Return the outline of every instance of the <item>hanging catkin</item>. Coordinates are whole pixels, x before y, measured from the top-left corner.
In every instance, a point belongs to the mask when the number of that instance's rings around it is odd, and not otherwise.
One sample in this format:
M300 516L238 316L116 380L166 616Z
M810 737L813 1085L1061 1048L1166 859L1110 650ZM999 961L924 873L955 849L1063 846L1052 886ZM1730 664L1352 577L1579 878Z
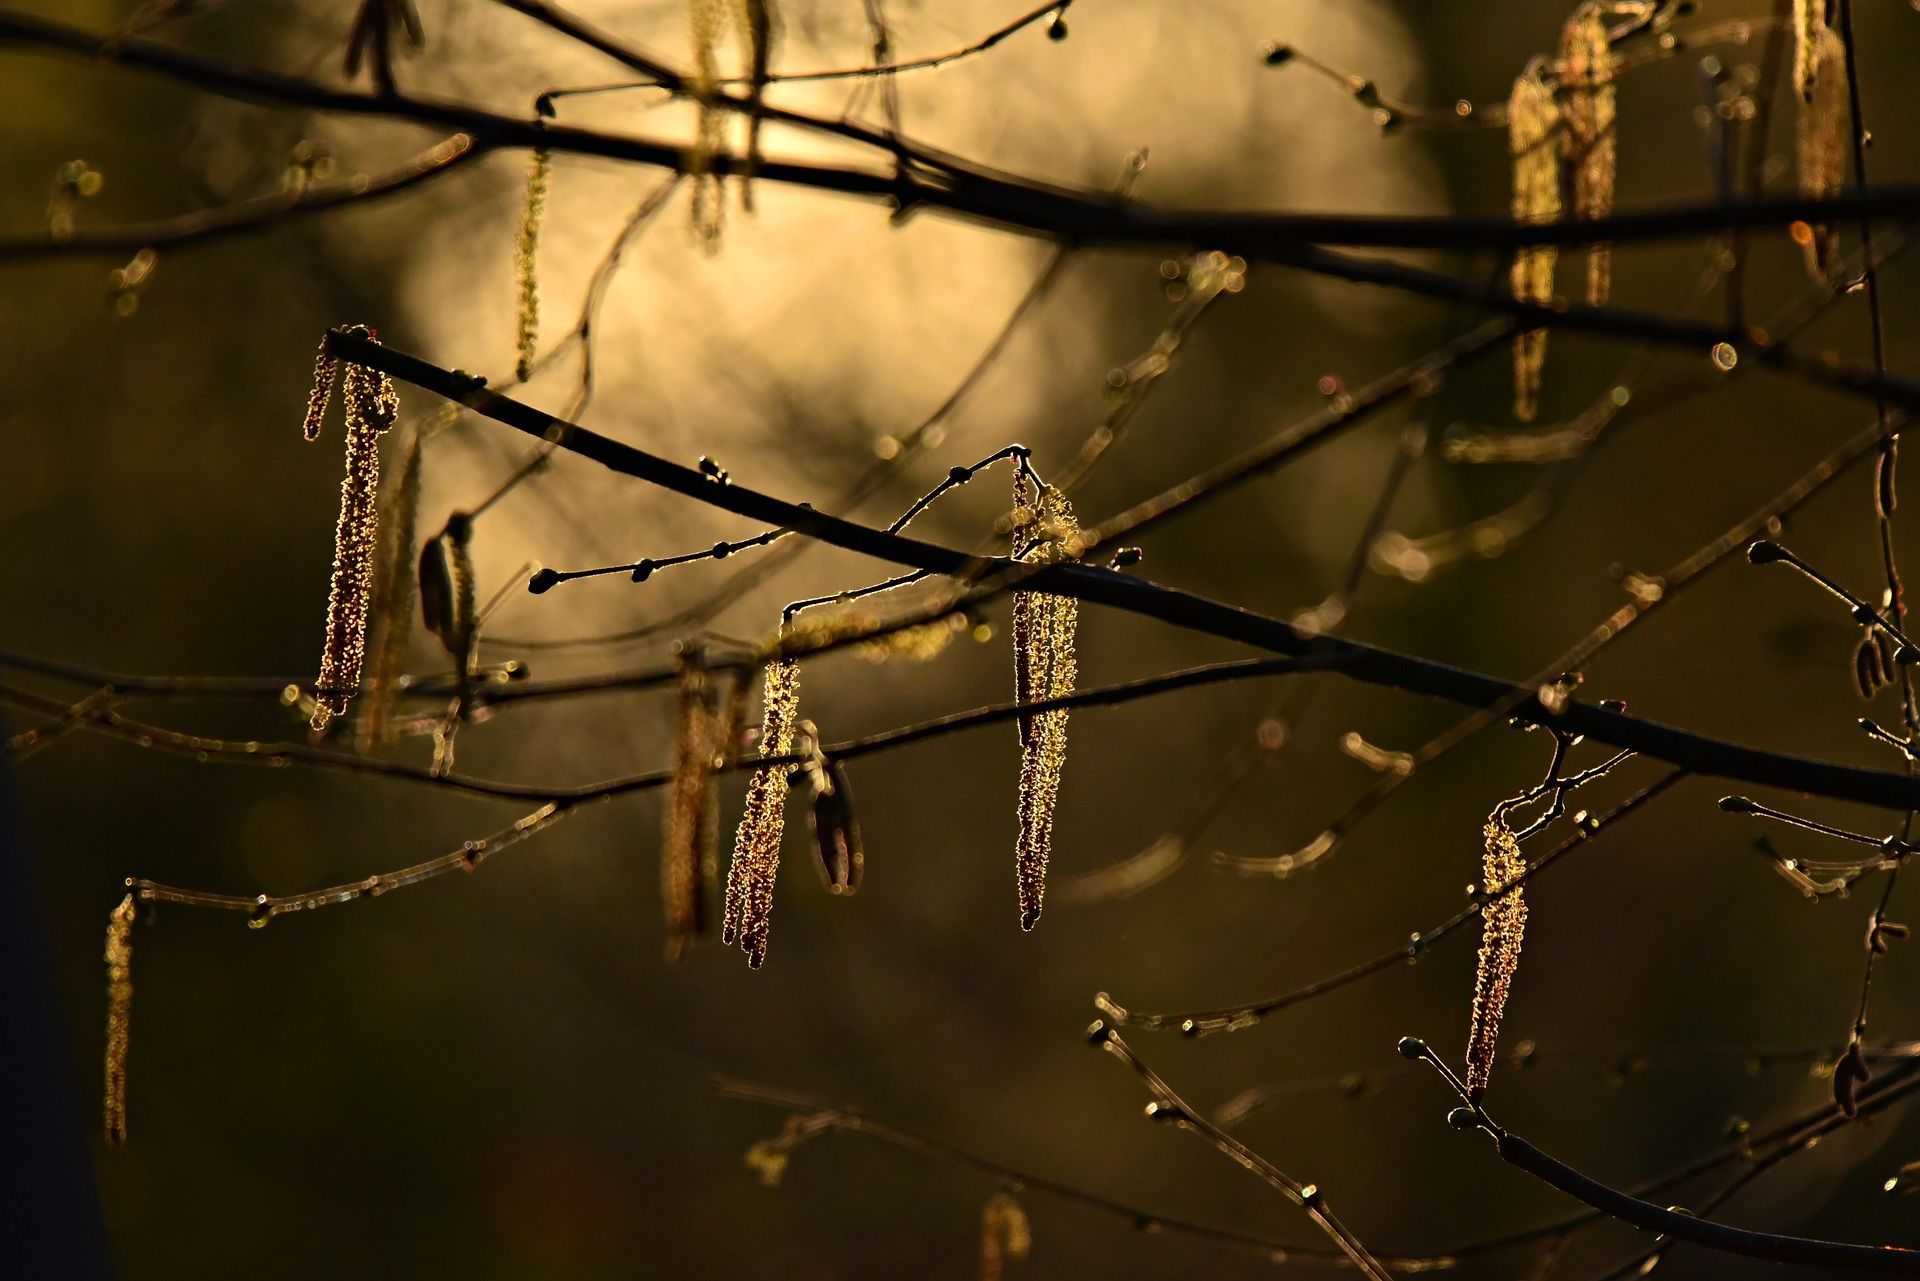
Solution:
M1606 218L1612 213L1617 157L1615 64L1607 27L1597 5L1587 4L1579 8L1563 30L1560 74L1564 119L1560 137L1563 156L1569 172L1573 216L1588 219ZM1588 247L1588 303L1604 306L1610 294L1611 247L1603 243Z
M1555 222L1561 214L1560 152L1553 136L1560 118L1552 90L1535 64L1515 80L1508 105L1509 139L1512 158L1512 214L1519 221L1537 223ZM1548 331L1538 327L1517 337L1514 342L1515 417L1531 422L1536 413ZM1557 252L1555 246L1545 245L1517 249L1511 269L1511 293L1523 302L1545 303L1551 301Z
M692 224L697 237L710 250L717 249L725 216L721 174L714 172L713 157L723 149L727 109L717 104L721 90L715 47L728 21L728 0L689 0L689 20L692 38L694 71L688 82L698 109L694 141L686 156L686 171L692 190Z
M398 486L391 488L383 501L378 540L380 544L370 617L371 652L358 737L362 751L385 746L393 739L392 716L411 640L416 581L413 562L420 488L421 440L417 431L409 447Z
M741 175L740 192L742 207L751 213L753 204L751 179L760 162L760 139L765 88L769 81L773 42L777 28L777 15L774 0L740 0L741 27L748 66L749 104L745 166Z
M1060 708L1018 718L1021 752L1017 814L1016 878L1021 929L1032 930L1041 916L1055 809L1065 757L1068 711ZM1061 698L1073 692L1077 671L1074 644L1078 605L1074 598L1033 591L1015 591L1012 613L1016 703ZM1016 557L1027 564L1053 563L1073 557L1078 528L1070 503L1051 485L1037 493L1024 470L1015 473L1014 537Z
M698 650L689 646L676 657L679 670L675 764L666 807L661 862L661 881L666 937L666 959L671 963L681 960L694 939L707 930L707 874L713 864L717 816L715 775L723 729L716 707L712 678Z
M984 1204L981 1218L978 1273L979 1281L1003 1281L1006 1261L1025 1261L1031 1250L1031 1231L1028 1218L1022 1206L1009 1192L999 1191Z
M379 467L378 436L393 425L398 409L398 398L386 373L348 363L342 381L346 423L346 461L336 533L323 654L316 686L312 729L321 730L335 717L343 714L360 681L377 544ZM316 389L310 396L305 433L314 440L328 397L320 382L331 382L331 360L317 365ZM364 336L374 340L373 330L363 329Z
M784 808L789 788L790 765L777 765L758 768L750 780L727 879L723 921L723 942L738 942L754 969L765 963L773 894L784 830ZM798 660L782 657L767 664L763 692L763 721L759 749L762 756L782 756L792 751L799 684Z
M1796 151L1798 186L1803 195L1821 199L1838 195L1845 189L1849 148L1850 109L1845 46L1839 34L1821 21L1806 34L1807 50L1798 49L1800 31L1796 30L1796 86L1800 91L1796 121ZM1839 234L1831 224L1795 223L1792 234L1802 247L1808 272L1815 281L1828 281L1839 254Z
M129 892L111 913L106 933L104 956L106 965L108 1005L104 1057L104 1126L107 1143L114 1145L125 1143L127 1133L126 1087L132 993L131 966L131 934L136 912L134 895Z
M550 153L545 147L536 147L531 153L524 203L515 243L515 270L517 290L516 328L517 350L516 378L524 384L532 375L536 356L539 322L538 250L541 226L545 210L551 166Z
M1477 960L1476 977L1466 1060L1466 1085L1476 1099L1486 1088L1495 1058L1500 1025L1521 952L1527 913L1520 888L1500 892L1524 872L1526 865L1518 843L1503 814L1497 810L1484 826L1482 940Z

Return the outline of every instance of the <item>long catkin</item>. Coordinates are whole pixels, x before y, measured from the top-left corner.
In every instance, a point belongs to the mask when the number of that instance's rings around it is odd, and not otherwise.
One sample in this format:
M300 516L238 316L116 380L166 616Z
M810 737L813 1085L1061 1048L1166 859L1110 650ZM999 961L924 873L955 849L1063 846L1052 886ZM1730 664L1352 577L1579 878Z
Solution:
M1538 66L1532 66L1515 80L1509 102L1509 140L1512 159L1512 214L1519 221L1542 223L1557 221L1562 211L1560 153L1554 137L1560 114L1551 89ZM1519 335L1514 341L1514 414L1520 421L1532 421L1536 414L1548 334L1543 327ZM1557 250L1553 245L1520 248L1515 254L1511 270L1511 291L1517 299L1544 304L1552 299Z
M132 994L131 964L132 932L136 911L134 895L129 892L109 915L104 952L106 967L108 1003L104 1055L104 1126L106 1141L113 1146L124 1143L128 1135L126 1092Z

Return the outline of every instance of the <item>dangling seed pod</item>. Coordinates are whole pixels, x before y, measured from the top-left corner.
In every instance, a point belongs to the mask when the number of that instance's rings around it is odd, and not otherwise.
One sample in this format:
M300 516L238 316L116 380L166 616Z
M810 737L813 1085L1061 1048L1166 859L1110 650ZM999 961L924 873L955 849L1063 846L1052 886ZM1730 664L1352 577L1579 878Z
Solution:
M1848 1119L1858 1115L1858 1089L1872 1077L1857 1035L1832 1069L1832 1092L1835 1104Z
M1067 710L1060 708L1018 718L1021 751L1016 872L1021 929L1034 929L1042 910L1055 809L1066 752ZM1056 699L1072 693L1077 674L1074 643L1078 604L1073 598L1032 591L1015 591L1012 610L1016 703ZM1078 526L1071 506L1056 488L1047 487L1037 494L1024 470L1015 476L1014 558L1029 564L1057 563L1077 555Z
M666 808L661 864L661 883L667 941L666 958L672 964L682 959L694 939L707 932L708 876L714 863L717 820L717 792L715 777L723 730L716 707L712 678L697 647L684 647L676 657L679 672L675 766Z
M1031 1233L1030 1224L1022 1206L1009 1192L1001 1191L995 1193L985 1204L982 1210L978 1275L980 1281L1002 1281L1006 1260L1024 1261L1031 1251Z
M516 318L517 353L516 378L523 383L531 377L536 354L539 319L538 246L550 175L550 153L544 146L532 150L522 215L515 241L515 270L518 294Z
M416 577L413 571L413 546L416 536L421 464L421 442L417 431L409 447L398 486L392 489L380 522L376 580L372 600L372 655L367 678L367 689L358 728L361 751L387 746L393 739L392 716L411 641Z
M346 413L346 458L327 616L326 638L316 689L316 704L310 725L317 732L342 713L358 687L365 646L367 617L377 546L379 466L378 436L391 427L398 413L398 398L386 373L349 364L341 381ZM324 412L327 394L317 387L309 402L310 416L316 406ZM370 329L362 330L369 339L376 337ZM306 429L315 431L311 417Z
M110 915L105 944L108 1006L104 1061L104 1124L106 1140L110 1145L123 1144L127 1137L126 1087L132 992L131 967L131 934L136 912L134 894L128 893Z
M781 765L756 768L750 782L727 879L722 938L727 943L738 941L752 968L763 966L767 949L772 901L784 830L784 807L789 789L791 766ZM782 756L792 751L799 684L798 660L780 657L767 664L763 692L763 722L759 748L761 756Z
M1796 57L1796 86L1801 89L1796 125L1796 149L1798 184L1802 194L1816 199L1840 195L1845 188L1849 151L1850 108L1845 46L1841 36L1822 21L1804 36L1810 46ZM1796 223L1791 231L1802 247L1809 276L1826 283L1839 256L1839 233L1831 224ZM1806 57L1809 79L1801 79L1802 57Z
M1598 220L1612 214L1617 161L1615 60L1605 21L1597 4L1585 4L1578 10L1563 30L1560 73L1564 118L1560 139L1565 163L1569 170L1573 216ZM1611 255L1609 244L1596 244L1588 247L1588 303L1604 306L1610 293Z
M1527 913L1520 888L1501 892L1527 869L1518 842L1500 810L1496 810L1484 827L1483 883L1482 940L1477 960L1475 989L1467 1051L1465 1080L1471 1095L1477 1099L1485 1089L1496 1057L1500 1025L1521 952Z
M1550 224L1561 215L1560 153L1554 135L1559 123L1559 108L1538 64L1534 64L1515 80L1508 105L1509 139L1512 162L1512 215L1519 221ZM1515 417L1531 422L1536 414L1548 332L1538 327L1514 339ZM1543 304L1552 300L1557 249L1549 244L1517 249L1511 269L1511 290L1516 299Z
M864 848L854 812L850 785L840 763L826 756L820 746L818 730L811 721L802 721L799 726L810 758L805 769L813 797L809 813L809 824L816 854L816 867L830 893L849 896L858 891L864 872Z

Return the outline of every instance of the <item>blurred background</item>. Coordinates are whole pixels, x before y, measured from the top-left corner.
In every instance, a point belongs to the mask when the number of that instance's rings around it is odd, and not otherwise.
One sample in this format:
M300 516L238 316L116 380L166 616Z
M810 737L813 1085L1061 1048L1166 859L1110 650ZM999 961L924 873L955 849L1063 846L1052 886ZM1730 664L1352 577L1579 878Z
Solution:
M1012 894L1016 735L1002 724L851 763L868 873L856 898L822 890L795 798L765 970L714 944L664 964L656 793L597 806L466 876L249 930L238 915L159 908L136 928L129 1143L99 1142L103 924L128 875L229 893L288 892L408 865L505 826L529 806L359 775L211 766L77 733L18 763L8 804L56 985L64 1089L40 1101L89 1137L114 1273L149 1279L237 1275L971 1277L992 1176L844 1133L805 1142L771 1190L742 1159L784 1114L715 1093L717 1075L803 1092L1152 1212L1322 1249L1305 1217L1196 1139L1142 1121L1140 1084L1082 1039L1096 991L1147 1011L1228 1005L1287 990L1430 931L1480 876L1480 827L1492 805L1540 777L1548 743L1499 726L1423 770L1306 874L1235 876L1220 861L1302 849L1378 777L1339 746L1346 735L1407 752L1459 719L1458 709L1328 677L1219 686L1073 715L1046 917L1023 936ZM320 334L359 321L399 348L506 382L514 364L514 245L527 159L503 152L398 198L161 254L129 304L102 257L5 265L0 646L119 672L311 678L320 640L339 481L339 426L305 446L296 426ZM1447 440L1515 426L1504 350L1293 466L1145 539L1145 576L1286 616L1339 588L1407 431L1429 442L1397 492L1343 632L1515 680L1534 673L1626 599L1623 579L1681 561L1873 420L1871 406L1689 352L1554 335L1538 430L1627 397L1587 455L1562 469L1450 462ZM1060 40L1035 23L984 55L895 81L911 137L1018 175L1105 190L1144 148L1136 195L1167 207L1501 214L1508 203L1505 131L1472 123L1560 33L1557 7L1374 0L1078 0ZM1713 780L1691 780L1539 880L1503 1046L1537 1045L1533 1066L1497 1072L1490 1102L1503 1122L1600 1179L1627 1186L1821 1104L1852 1015L1877 883L1811 902L1773 873ZM748 215L732 185L717 253L696 243L684 186L626 248L597 318L590 427L678 461L710 455L740 483L824 506L960 385L1048 264L1051 245L923 212L897 225L875 204L759 183ZM1073 496L1097 520L1279 430L1470 325L1463 310L1255 264L1193 324L1157 380L1136 363L1182 315L1186 266L1147 253L1071 252L942 430L851 514L883 524L948 470L1018 440L1055 472L1119 406L1132 421ZM1549 1221L1578 1208L1442 1123L1450 1098L1393 1052L1412 1033L1457 1059L1467 1034L1474 927L1421 959L1227 1037L1134 1034L1135 1047L1199 1108L1276 1086L1234 1132L1329 1199L1373 1249L1425 1253ZM51 176L79 157L104 180L74 211L83 230L157 218L279 190L293 156L328 156L336 177L389 168L438 140L424 129L225 100L133 70L2 48L12 125L0 135L0 227L44 228ZM1863 708L1850 680L1857 628L1807 583L1734 560L1591 663L1582 695L1737 742L1893 770L1854 718L1899 721L1892 693ZM1710 198L1719 103L1752 91L1773 5L1711 0L1676 22L1673 48L1643 36L1619 93L1619 204ZM754 532L749 524L562 456L475 525L482 598L539 564L567 569L669 555ZM504 599L482 655L554 678L661 662L680 632L591 647L550 643L643 628L706 596L746 558L629 581L619 574ZM674 697L669 689L513 706L459 735L461 772L562 786L669 765ZM1920 1203L1878 1190L1920 1147L1920 1121L1895 1110L1779 1167L1720 1212L1743 1226L1920 1246ZM419 0L426 48L396 65L401 86L525 116L542 90L622 80L621 68L481 0ZM805 665L801 713L842 739L1010 697L1005 603L928 663L834 655ZM1033 1251L1009 1275L1237 1277L1312 1270L1024 1191ZM558 155L539 253L543 351L564 339L596 269L659 173ZM337 82L351 4L199 2L149 34L207 54ZM1860 5L1859 65L1876 179L1920 174L1909 105L1920 13ZM1870 465L1857 465L1789 522L1785 541L1865 594L1878 594ZM421 532L482 499L527 458L523 437L468 418L425 449ZM1079 625L1083 686L1243 655L1230 646L1089 607ZM1616 251L1616 302L1675 314L1724 315L1715 243L1679 241ZM784 0L776 71L860 65L873 39L856 0ZM872 581L888 568L817 549L716 616L719 633L764 636L786 600ZM886 0L897 58L954 50L1020 15L1007 0ZM304 719L272 699L130 702L129 715L227 738L302 739ZM685 140L694 113L645 90L561 99L561 121ZM1744 287L1755 323L1816 295L1784 233L1751 240ZM690 57L685 4L581 1L578 12L681 65ZM1870 1039L1920 1037L1920 957L1896 948L1877 978ZM929 511L917 532L972 547L1008 505L999 470ZM774 103L881 124L879 86L859 81L775 86ZM1883 271L1891 369L1916 372L1915 263L1898 257ZM1847 295L1800 342L1867 359L1866 303ZM1467 124L1382 130L1341 75ZM1575 1238L1559 1271L1593 1276L1644 1243L1606 1225ZM1186 854L1129 894L1096 877L1173 834ZM19 7L107 33L139 6L78 0ZM579 386L573 350L516 394L564 413ZM1662 1274L1758 1277L1769 1268L1679 1248ZM1791 189L1792 110L1773 114L1767 185ZM1599 810L1662 770L1632 761L1576 802ZM770 125L768 154L842 160L855 153ZM1880 835L1897 815L1762 795ZM1524 1275L1538 1248L1463 1259L1458 1276ZM1537 526L1415 544L1522 504ZM1842 858L1846 850L1775 830L1783 854ZM1484 280L1492 258L1432 255L1425 264ZM88 688L11 673L8 682L71 701ZM1245 783L1209 804L1276 716ZM431 745L412 737L389 754L424 765ZM1584 270L1567 254L1559 288L1576 297ZM423 634L412 670L446 662ZM730 837L740 777L721 790ZM402 387L410 420L437 406Z

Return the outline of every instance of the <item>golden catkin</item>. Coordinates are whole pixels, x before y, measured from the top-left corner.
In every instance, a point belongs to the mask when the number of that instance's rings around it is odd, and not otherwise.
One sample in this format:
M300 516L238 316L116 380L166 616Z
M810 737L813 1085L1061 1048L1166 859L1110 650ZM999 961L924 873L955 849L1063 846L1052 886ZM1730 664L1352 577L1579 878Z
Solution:
M324 339L315 360L314 372L303 423L303 438L311 443L320 435L336 378L338 360L327 351Z
M679 671L675 765L666 806L661 863L661 882L668 962L679 962L695 938L706 931L707 873L714 863L717 796L715 773L723 728L716 707L711 673L703 664L697 651L689 649L678 656Z
M378 538L380 544L371 609L371 653L363 709L357 726L362 751L388 745L393 739L392 717L411 639L416 579L413 570L413 546L416 536L421 464L421 439L417 432L409 447L398 484L384 498Z
M1006 1260L1021 1261L1026 1259L1031 1249L1031 1227L1023 1208L1010 1193L1003 1191L994 1194L984 1205L981 1218L978 1281L1003 1281Z
M1519 221L1542 223L1557 221L1561 213L1560 153L1554 135L1560 120L1552 89L1534 65L1515 80L1508 106L1509 139L1512 158L1512 214ZM1536 413L1548 331L1538 328L1518 336L1514 342L1515 417L1531 422ZM1557 254L1555 246L1547 245L1518 249L1511 268L1511 293L1522 301L1545 303L1551 300Z
M742 207L751 212L753 208L751 178L760 161L760 138L765 87L769 83L773 41L775 37L777 18L774 0L739 0L741 29L746 45L750 105L744 168L740 189Z
M721 176L714 172L712 160L723 144L727 111L715 102L721 91L716 53L717 43L728 20L727 0L688 0L695 69L689 83L698 108L694 142L686 156L686 171L692 190L692 224L697 237L710 250L717 249L723 224L724 210Z
M1475 1099L1485 1090L1496 1055L1499 1029L1521 952L1527 913L1520 888L1503 894L1499 891L1525 872L1526 865L1517 840L1502 814L1497 811L1484 827L1483 894L1500 896L1486 899L1481 910L1483 931L1478 960L1466 1060L1466 1085Z
M104 1126L107 1143L115 1145L125 1143L127 1133L126 1087L132 993L131 966L132 932L136 911L134 895L129 892L111 913L106 933L104 956L106 965L108 1005L104 1060Z
M1837 195L1845 189L1849 151L1850 108L1845 45L1837 32L1821 23L1811 36L1811 79L1802 91L1796 118L1796 150L1798 187L1803 194L1820 199ZM1815 281L1827 282L1839 253L1838 231L1829 224L1795 223L1792 231L1803 249L1808 272Z
M515 243L515 270L517 289L516 329L517 347L516 378L524 383L532 376L538 340L539 311L538 250L541 226L546 205L551 165L550 152L542 146L531 153L524 203Z
M773 894L784 831L784 809L789 789L791 766L782 765L757 768L750 780L727 879L723 921L722 941L739 943L752 968L760 968L766 957ZM763 696L763 721L759 749L762 756L782 756L792 751L799 686L798 660L782 657L766 666Z
M1819 75L1821 33L1828 29L1826 21L1826 0L1794 0L1792 18L1794 46L1793 81L1796 92L1803 101L1810 100Z
M1563 31L1560 74L1564 119L1560 137L1564 162L1569 168L1573 216L1590 219L1605 218L1612 213L1617 161L1615 62L1607 28L1598 5L1588 4L1578 9ZM1592 305L1605 305L1611 290L1611 247L1605 243L1589 246L1587 298Z
M379 465L378 437L394 422L399 404L391 380L384 373L349 363L341 380L346 412L346 461L337 526L323 653L316 688L312 728L319 731L343 712L359 685L365 646L367 617L377 548Z
M1021 717L1018 722L1021 751L1017 813L1016 879L1021 928L1030 931L1041 917L1055 810L1066 753L1068 710L1061 708ZM1074 643L1078 606L1074 598L1033 591L1015 591L1012 612L1016 703L1060 698L1073 692L1077 671ZM1079 530L1071 506L1060 492L1049 485L1036 496L1031 482L1023 471L1015 477L1015 546L1017 558L1031 565L1072 559Z

